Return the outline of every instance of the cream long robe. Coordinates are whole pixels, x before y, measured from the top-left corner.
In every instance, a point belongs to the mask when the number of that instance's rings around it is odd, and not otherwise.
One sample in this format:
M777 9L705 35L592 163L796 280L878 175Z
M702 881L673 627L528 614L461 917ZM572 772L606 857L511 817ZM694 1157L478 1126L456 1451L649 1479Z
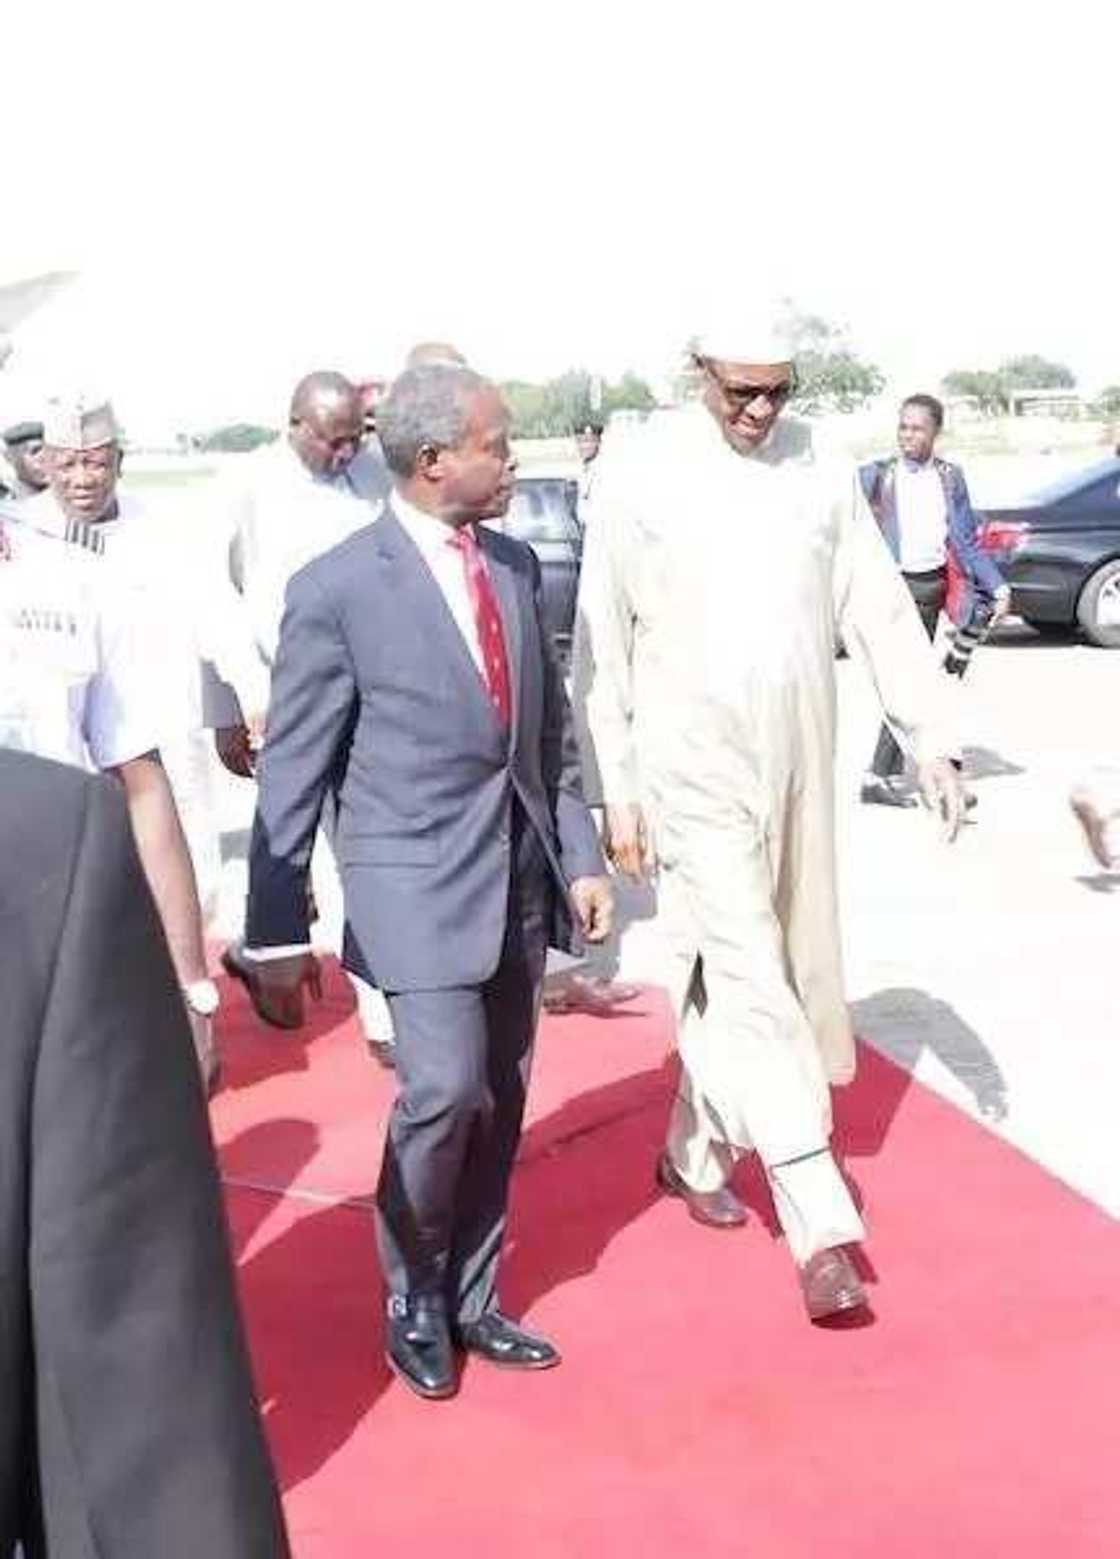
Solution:
M843 986L837 910L834 830L835 650L839 638L870 667L887 717L905 746L925 757L950 752L941 684L911 598L883 543L850 463L815 461L806 424L783 418L759 454L743 458L728 447L711 415L699 404L656 416L606 449L587 532L577 621L574 684L591 786L609 803L642 802L652 826L660 867L660 914L669 943L667 982L682 1014L698 955L719 1030L738 1036L728 1045L711 1034L691 1059L682 1034L686 1079L704 1104L713 1134L776 1163L820 1149L830 1125L828 1084L851 1080L856 1058Z

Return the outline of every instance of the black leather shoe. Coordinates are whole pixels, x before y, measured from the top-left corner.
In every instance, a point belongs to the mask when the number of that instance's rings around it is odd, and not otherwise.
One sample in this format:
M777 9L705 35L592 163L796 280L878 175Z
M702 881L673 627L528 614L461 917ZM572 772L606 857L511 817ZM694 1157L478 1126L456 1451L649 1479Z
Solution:
M495 1310L474 1321L460 1324L458 1331L459 1342L466 1351L501 1367L535 1370L550 1368L560 1364L560 1353L548 1341L525 1331Z
M447 1398L455 1394L457 1387L455 1362L443 1298L435 1295L395 1296L389 1297L386 1357L391 1368L406 1385L420 1396L429 1399Z
M895 788L888 780L880 778L869 778L862 783L860 794L860 801L865 804L873 804L904 809L916 807L918 803L915 798Z

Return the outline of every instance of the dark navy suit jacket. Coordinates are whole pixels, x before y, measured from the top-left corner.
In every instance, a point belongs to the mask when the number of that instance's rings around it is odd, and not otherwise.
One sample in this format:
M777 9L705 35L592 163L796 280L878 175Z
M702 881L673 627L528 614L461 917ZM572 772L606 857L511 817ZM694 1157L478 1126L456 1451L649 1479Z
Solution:
M934 457L933 464L939 476L945 496L947 521L947 543L951 562L961 577L962 589L950 596L950 614L958 623L970 620L976 596L989 601L1005 582L995 562L980 548L977 537L977 523L963 471L953 463ZM859 468L862 486L892 554L897 562L899 555L899 537L895 475L899 457L893 456L871 462Z
M539 564L529 547L481 526L478 533L502 616L511 678L512 722L504 729L442 592L405 529L389 507L379 519L297 573L290 582L275 667L251 850L246 941L251 948L307 942L306 875L324 798L333 791L339 808L335 844L341 869L347 920L344 959L350 968L388 990L437 989L484 983L496 970L504 939L511 866L512 807L516 797L540 838L555 891L554 942L573 945L566 884L604 870L596 829L585 805L570 710L541 620Z

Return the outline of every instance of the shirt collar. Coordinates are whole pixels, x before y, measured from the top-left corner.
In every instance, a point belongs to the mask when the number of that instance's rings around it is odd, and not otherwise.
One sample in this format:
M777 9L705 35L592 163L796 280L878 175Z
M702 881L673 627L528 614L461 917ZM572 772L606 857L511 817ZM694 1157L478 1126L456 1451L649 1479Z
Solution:
M398 489L394 489L391 500L391 506L399 521L424 557L442 556L442 549L447 545L454 533L453 528L444 521L410 503Z

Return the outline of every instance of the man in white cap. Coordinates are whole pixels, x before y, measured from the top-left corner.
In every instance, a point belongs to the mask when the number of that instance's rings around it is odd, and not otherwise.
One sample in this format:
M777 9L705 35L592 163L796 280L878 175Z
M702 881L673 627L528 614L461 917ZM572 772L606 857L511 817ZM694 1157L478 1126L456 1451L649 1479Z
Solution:
M203 1064L209 1073L217 1072L210 1025L216 992L207 979L201 952L203 936L198 884L202 882L204 902L216 898L219 857L210 761L201 731L201 654L187 610L186 561L190 557L189 537L152 513L134 497L118 491L123 449L111 402L94 394L53 397L46 405L43 429L43 466L49 488L23 505L21 512L33 530L54 536L104 558L103 570L117 610L128 616L127 638L138 665L129 672L130 699L143 699L147 715L155 720L150 746L158 749L161 774L170 785L189 850L190 906L178 898L176 912L194 921L177 925L175 933L192 965L192 1013ZM179 848L183 834L177 825L172 849Z
M604 458L583 565L575 660L575 697L605 800L608 847L615 866L633 876L656 869L670 990L680 1021L681 1081L656 1179L701 1222L725 1228L743 1223L746 1211L728 1184L736 1155L754 1149L762 1162L812 1321L867 1303L849 1248L863 1238L863 1223L830 1147L830 1086L853 1078L855 1049L843 990L836 901L834 829L835 648L839 638L868 661L890 724L918 758L922 789L952 838L961 824L962 791L939 726L942 692L919 620L865 503L854 468L815 462L807 426L781 414L795 386L790 349L765 322L694 339L690 363L698 393L692 404L654 418Z

